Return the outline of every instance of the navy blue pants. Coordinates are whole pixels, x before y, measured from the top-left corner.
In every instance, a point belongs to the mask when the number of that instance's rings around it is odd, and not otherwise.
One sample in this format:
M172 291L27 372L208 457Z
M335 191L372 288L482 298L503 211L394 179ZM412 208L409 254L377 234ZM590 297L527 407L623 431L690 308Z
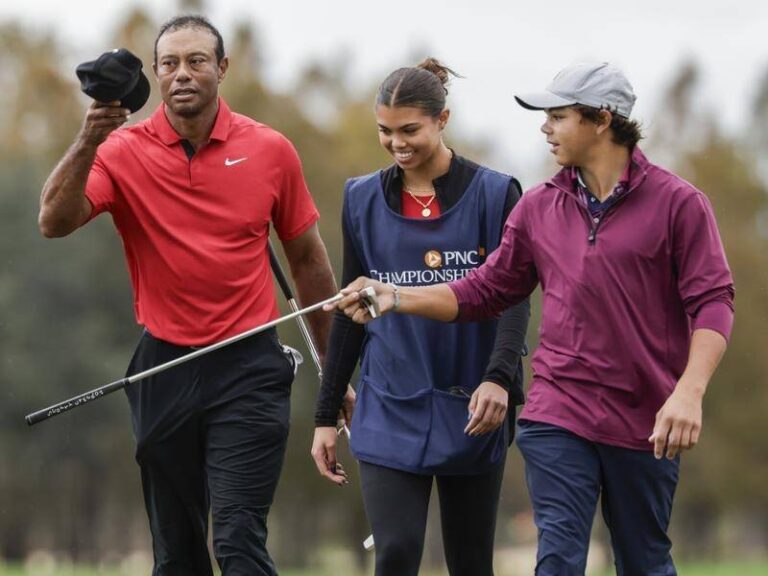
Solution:
M534 517L538 530L538 546L536 574L542 576L584 576L590 534L598 500L601 499L602 514L610 532L617 574L621 576L675 576L676 572L670 552L671 543L667 535L674 493L678 480L679 460L655 459L652 452L626 449L588 441L559 427L522 420L518 425L516 442L525 460L527 484L534 510Z
M283 462L289 426L289 399L294 365L279 345L275 331L259 334L203 356L127 387L136 444L136 459L140 466L144 498L152 536L154 559L153 576L213 576L207 542L209 509L212 511L214 553L224 576L271 576L277 573L266 548L267 518ZM127 372L133 374L191 352L190 348L172 345L144 333Z

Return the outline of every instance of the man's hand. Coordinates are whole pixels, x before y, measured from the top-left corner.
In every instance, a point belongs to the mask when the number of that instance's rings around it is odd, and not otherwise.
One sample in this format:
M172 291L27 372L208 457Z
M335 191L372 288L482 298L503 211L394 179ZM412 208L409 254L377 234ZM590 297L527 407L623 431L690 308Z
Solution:
M508 407L508 391L494 382L485 381L474 392L469 403L470 420L464 431L467 435L476 436L491 432L499 428L505 420Z
M352 386L348 385L339 415L339 420L347 426L351 426L352 419L354 411L356 399L356 393Z
M362 300L360 292L365 288L370 287L374 289L377 298L379 313L383 315L393 309L394 305L394 290L393 286L365 277L359 277L340 291L345 296L338 303L326 305L323 310L330 311L336 307L355 322L359 324L364 324L373 319L368 309Z
M654 446L654 454L657 459L661 459L665 454L668 459L673 459L679 452L693 448L698 442L702 427L702 412L703 386L697 386L681 379L673 392L656 415L656 420L652 435L648 439Z
M347 475L341 464L336 461L336 453L337 431L333 426L327 427L316 427L311 452L312 457L320 474L337 485L342 486L348 483Z
M96 147L105 141L111 132L122 126L130 118L130 111L126 108L121 108L120 101L104 102L94 101L90 106L86 114L83 126L79 135L79 139L86 145Z
M74 142L46 181L41 195L38 225L43 236L50 238L66 236L88 221L93 208L85 195L85 188L99 145L105 141L109 134L121 126L128 120L130 110L120 107L120 101L107 102L93 102L87 110L83 125Z

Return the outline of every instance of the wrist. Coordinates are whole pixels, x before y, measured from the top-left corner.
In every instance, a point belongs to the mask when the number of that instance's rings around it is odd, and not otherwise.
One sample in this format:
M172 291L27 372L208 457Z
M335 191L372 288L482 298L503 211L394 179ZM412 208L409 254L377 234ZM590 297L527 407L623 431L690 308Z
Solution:
M82 153L95 156L97 150L101 142L88 135L83 129L78 135L75 141L75 148Z
M509 384L505 381L500 378L493 376L487 376L483 378L481 383L489 383L494 384L499 387L508 392L510 388Z
M315 416L315 429L326 428L335 428L337 420L337 416L328 416L326 413L321 416Z
M400 306L401 301L400 296L399 286L390 282L388 285L392 290L393 305L392 308L393 311L397 311Z
M689 376L684 374L677 383L676 390L680 390L698 397L702 399L705 394L708 383L706 379Z

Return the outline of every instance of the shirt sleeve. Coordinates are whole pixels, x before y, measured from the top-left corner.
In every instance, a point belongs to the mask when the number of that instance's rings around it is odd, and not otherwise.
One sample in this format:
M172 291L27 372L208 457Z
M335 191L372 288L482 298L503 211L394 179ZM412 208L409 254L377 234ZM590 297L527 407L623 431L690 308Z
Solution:
M365 327L356 323L340 311L336 311L333 317L327 352L322 373L322 380L315 411L315 426L335 426L338 413L342 405L345 392L361 354L365 337ZM343 266L342 285L346 286L355 279L365 273L364 269L350 236L346 215L346 193L345 196L345 208L342 217L343 252Z
M734 314L734 291L733 282L711 205L703 193L696 191L685 198L676 212L673 222L673 257L677 272L677 286L686 312L692 321L692 329L710 329L718 332L728 340L731 333Z
M89 173L85 189L85 195L93 208L89 217L89 221L103 212L112 212L115 204L116 196L116 189L114 181L108 169L108 165L110 156L114 155L117 145L114 141L109 140L99 147L93 164Z
M525 341L530 315L530 304L527 298L521 302L505 310L499 319L494 346L482 381L491 381L510 391L510 401L516 405L524 403L523 387L519 377L519 364L525 349ZM504 209L504 219L508 219L510 213L521 197L521 187L517 181L512 177L507 193Z
M501 245L491 254L483 265L471 271L462 279L448 284L455 294L459 305L458 321L474 321L496 317L507 308L522 301L534 290L538 283L538 276L534 263L533 252L525 217L528 195L524 195L505 223Z
M274 207L272 217L274 226L281 241L289 241L299 236L319 219L318 211L306 185L300 160L294 146L282 135L278 144L281 148L281 153L276 157L282 165L279 195Z

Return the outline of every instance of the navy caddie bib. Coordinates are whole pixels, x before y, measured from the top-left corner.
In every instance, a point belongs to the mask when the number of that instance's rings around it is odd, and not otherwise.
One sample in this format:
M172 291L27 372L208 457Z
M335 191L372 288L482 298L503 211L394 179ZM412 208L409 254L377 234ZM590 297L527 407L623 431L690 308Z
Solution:
M463 432L468 420L468 400L481 382L494 345L497 320L472 323L445 323L409 315L391 313L366 325L366 338L361 361L360 379L351 432L351 449L356 458L371 463L423 474L477 474L486 471L499 461L507 447L508 429L505 424L492 433L471 438ZM461 200L434 220L422 220L403 217L386 204L380 172L349 180L345 187L343 216L351 241L368 276L379 281L405 286L424 286L457 280L484 262L487 255L498 246L504 223L504 209L510 177L480 166Z

